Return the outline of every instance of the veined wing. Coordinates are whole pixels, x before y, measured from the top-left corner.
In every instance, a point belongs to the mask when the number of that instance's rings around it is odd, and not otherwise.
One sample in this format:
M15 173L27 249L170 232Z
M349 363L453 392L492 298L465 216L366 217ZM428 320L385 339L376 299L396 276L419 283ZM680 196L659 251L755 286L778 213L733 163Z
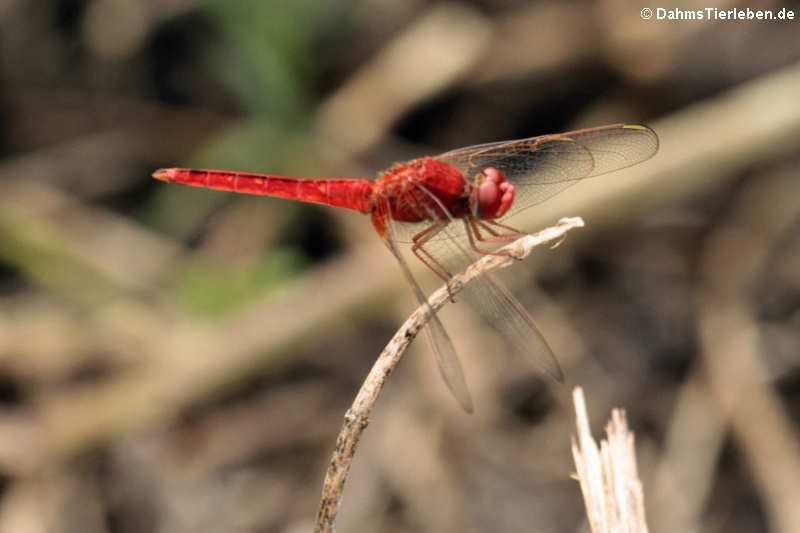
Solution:
M434 157L460 170L467 180L473 180L476 174L486 167L494 167L500 170L508 181L515 185L516 191L514 202L506 217L546 200L583 179L600 175L634 165L653 156L658 149L658 137L650 128L640 125L617 124L525 139L496 142L457 149Z
M473 413L473 405L470 393L456 352L452 342L437 314L434 313L423 329L425 336L434 355L440 373L448 388L464 410L469 413ZM429 306L428 301L412 274L408 265L397 247L397 232L399 224L389 218L389 208L384 198L376 198L376 206L385 223L385 230L384 241L397 260L412 291L420 306Z
M464 288L455 298L463 297L480 316L495 329L512 348L531 362L539 370L560 382L563 381L563 372L550 346L526 309L508 290L502 283L489 273L475 279ZM428 251L454 274L463 271L465 267L477 260L480 256L470 249L465 231L454 232L461 225L460 221L454 221L443 230L441 236L427 244Z

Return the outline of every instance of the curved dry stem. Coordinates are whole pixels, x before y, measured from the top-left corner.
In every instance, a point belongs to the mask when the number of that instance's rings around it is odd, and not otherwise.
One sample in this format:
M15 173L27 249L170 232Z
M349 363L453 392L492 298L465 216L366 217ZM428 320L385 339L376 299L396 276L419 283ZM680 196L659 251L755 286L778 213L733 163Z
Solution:
M506 256L486 255L471 265L463 272L452 277L449 283L436 291L428 298L429 305L417 308L395 334L378 357L352 404L346 413L324 481L321 501L315 526L315 532L333 532L345 481L361 435L369 422L369 415L388 377L399 362L408 346L431 317L431 313L440 309L469 282L479 276L510 265L530 254L533 248L549 242L562 240L569 230L585 226L580 217L563 218L555 225L531 235L526 235L499 250L510 254Z

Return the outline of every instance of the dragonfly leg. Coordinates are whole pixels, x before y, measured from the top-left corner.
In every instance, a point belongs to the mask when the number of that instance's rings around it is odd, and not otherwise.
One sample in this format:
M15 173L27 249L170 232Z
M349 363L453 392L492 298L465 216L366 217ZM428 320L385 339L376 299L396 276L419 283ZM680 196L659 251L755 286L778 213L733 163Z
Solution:
M479 241L498 242L510 242L525 235L525 233L512 227L505 225L493 220L476 220L476 224L492 235L492 237L484 239L478 233L477 237ZM492 229L491 225L507 232L503 234Z
M495 220L486 220L484 221L480 221L486 224L490 224L497 227L505 230L510 233L518 235L524 235L524 232L515 228L499 222Z
M480 249L475 242L509 242L517 238L524 233L519 232L506 234L502 234L496 231L483 221L481 221L474 217L468 217L464 221L470 246L472 250L482 255L488 255L507 256L508 254L504 252L495 252ZM490 234L490 236L485 236L480 232L482 230Z
M480 242L485 242L492 238L496 238L501 236L501 234L490 227L486 225L480 220L476 218L469 219L475 238ZM489 233L492 237L484 237L481 233L481 229Z
M451 301L455 302L454 298L450 290L449 280L453 275L425 248L425 244L432 238L436 236L449 222L449 220L441 220L433 223L429 226L412 237L413 244L412 251L417 258L438 276L444 280L447 285L448 293Z
M474 217L470 217L465 223L471 248L478 253L484 255L510 256L510 254L505 252L495 252L483 250L478 247L475 241L480 242L502 243L511 242L520 237L525 235L525 233L509 226L493 221L486 221L480 220ZM503 229L507 233L502 233L492 228L492 225ZM480 230L487 232L490 236L484 236Z

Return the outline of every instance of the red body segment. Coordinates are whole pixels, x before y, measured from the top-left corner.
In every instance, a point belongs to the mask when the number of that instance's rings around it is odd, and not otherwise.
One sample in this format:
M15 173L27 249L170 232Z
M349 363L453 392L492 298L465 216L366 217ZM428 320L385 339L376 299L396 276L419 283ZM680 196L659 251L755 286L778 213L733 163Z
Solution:
M374 182L361 179L310 179L214 170L198 170L173 168L157 170L153 176L163 181L241 193L289 199L357 210L363 213L370 213L373 205Z
M375 185L376 202L386 202L392 219L401 222L420 222L426 220L441 220L449 218L458 218L467 213L471 187L460 171L442 162L427 157L396 165L387 170Z

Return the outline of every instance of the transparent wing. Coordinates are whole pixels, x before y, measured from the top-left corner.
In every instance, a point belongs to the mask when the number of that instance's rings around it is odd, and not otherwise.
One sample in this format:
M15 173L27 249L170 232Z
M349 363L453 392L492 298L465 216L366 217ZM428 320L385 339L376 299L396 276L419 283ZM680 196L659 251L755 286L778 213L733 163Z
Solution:
M547 199L583 179L600 175L634 165L653 156L658 149L658 136L646 126L618 124L517 140L496 142L457 149L434 157L460 170L468 181L473 179L483 168L494 167L503 172L507 180L515 185L516 193L514 204L506 216L510 216Z
M532 362L535 367L560 382L563 381L563 374L559 364L550 346L526 309L494 276L488 274L479 277L466 286L456 299L463 298L472 306L487 323L491 325L513 349ZM452 273L460 272L480 256L470 249L464 230L457 234L453 231L457 225L452 223L443 230L444 237L429 243L429 252L443 262Z
M466 296L489 324L493 326L516 351L524 356L539 370L559 382L564 382L563 372L551 348L531 316L518 300L492 274L488 274L467 291Z
M424 332L433 353L442 378L453 395L464 410L469 413L473 413L473 405L470 393L456 352L452 342L438 316L434 313L424 328ZM376 203L379 215L383 217L386 227L385 242L392 253L396 258L415 297L420 305L429 305L427 299L412 274L405 260L400 253L396 244L396 232L399 225L388 216L388 208L384 200L379 198Z

